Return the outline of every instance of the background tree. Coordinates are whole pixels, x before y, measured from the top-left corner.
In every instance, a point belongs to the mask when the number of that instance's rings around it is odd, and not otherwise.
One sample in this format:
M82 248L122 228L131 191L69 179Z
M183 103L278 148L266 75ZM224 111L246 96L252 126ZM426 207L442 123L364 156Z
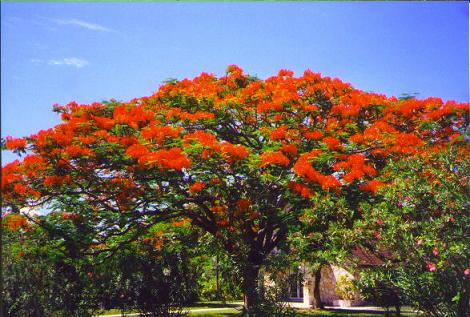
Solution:
M295 261L304 266L309 275L313 275L313 300L312 304L314 308L323 309L324 306L321 300L320 285L322 277L321 270L326 265L333 265L344 266L348 263L354 264L351 260L351 252L358 244L351 231L353 227L354 220L360 217L359 213L355 212L345 200L338 197L325 196L320 193L314 193L311 198L313 207L310 211L306 211L297 230L291 230L288 237L288 251L291 261Z
M34 220L42 224L32 223L17 214L10 214L4 219L5 237L5 251L2 266L5 276L3 282L4 290L4 311L9 316L89 316L103 309L119 309L123 311L139 311L156 316L176 316L183 315L183 306L194 302L197 297L197 279L198 269L191 262L197 254L198 237L187 225L175 223L160 223L139 239L122 247L111 257L104 253L92 257L84 251L77 253L77 246L85 231L76 231L84 225L79 217L72 217L66 213L51 213L44 216L37 216ZM49 227L46 231L42 226L45 221ZM71 250L78 255L72 257Z
M380 280L397 289L404 300L426 313L427 316L466 316L470 315L470 249L470 238L468 234L470 219L468 211L469 184L468 179L470 162L467 151L449 144L449 148L445 151L413 159L409 158L391 163L387 168L394 185L381 189L382 201L373 205L364 202L361 206L366 216L355 224L356 232L363 240L363 244L371 246L372 251L385 254L384 264L363 272L363 279L370 285Z
M60 315L81 316L91 316L88 310L96 308L96 304L87 300L86 289L89 283L86 274L87 270L91 265L87 258L73 256L74 248L70 242L63 239L56 239L53 233L46 231L40 227L30 223L25 217L17 214L11 214L3 219L4 240L2 241L5 247L3 255L2 268L4 275L2 282L4 288L3 297L4 312L9 316L56 316ZM51 219L50 224L57 223L57 219ZM63 223L62 229L71 224ZM56 215L50 218L61 218Z
M83 248L105 247L96 252L112 252L124 244L122 237L133 242L155 224L171 218L183 217L214 236L240 267L246 308L250 309L259 299L256 289L258 272L273 249L285 240L290 228L295 228L300 219L316 212L311 199L316 192L326 199L336 199L356 212L357 202L372 196L387 178L382 172L386 165L402 157L417 157L429 152L438 152L452 141L458 143L459 130L465 129L468 105L431 98L423 100L409 99L404 101L358 90L343 82L308 71L296 79L291 71L281 70L278 75L262 80L245 75L240 68L232 65L221 79L205 73L191 80L186 79L165 84L154 95L125 102L115 101L82 105L73 102L65 106L54 106L64 122L55 127L22 139L6 138L5 146L18 152L27 151L27 157L4 166L2 186L5 201L10 205L48 208L54 211L76 213L88 223L94 223L92 239L83 242Z
M217 240L211 235L207 233L201 235L197 245L194 249L195 256L191 260L192 265L198 268L197 274L198 290L199 300L208 301L229 301L238 300L244 296L241 291L240 278L240 273L236 264L227 252L223 250Z

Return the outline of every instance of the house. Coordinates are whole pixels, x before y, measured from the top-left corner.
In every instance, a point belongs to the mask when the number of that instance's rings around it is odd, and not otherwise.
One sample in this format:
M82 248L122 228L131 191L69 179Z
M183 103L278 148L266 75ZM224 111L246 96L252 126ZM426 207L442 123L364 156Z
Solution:
M328 264L321 267L319 288L321 302L325 305L330 306L355 306L364 304L358 292L355 292L351 281L355 279L355 274L357 274L357 269L350 269L347 264L342 267L334 265ZM314 303L315 274L307 269L303 264L296 271L289 274L289 292L288 297L290 301L302 303L302 307L308 308L313 307ZM380 265L384 262L377 256L368 251L362 247L357 247L352 251L352 255L359 268L363 267Z

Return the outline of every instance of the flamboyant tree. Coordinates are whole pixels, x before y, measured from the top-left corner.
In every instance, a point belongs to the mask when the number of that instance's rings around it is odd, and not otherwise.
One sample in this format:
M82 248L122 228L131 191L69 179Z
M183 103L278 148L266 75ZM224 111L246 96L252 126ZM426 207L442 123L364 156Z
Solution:
M155 94L125 102L114 101L81 105L74 102L53 108L62 116L63 123L25 138L5 138L6 149L27 153L25 157L2 167L2 191L4 201L16 211L23 207L44 208L93 224L94 237L83 242L85 247L95 252L113 250L126 241L134 240L158 222L174 218L176 226L181 221L188 221L215 236L239 264L244 277L242 281L247 308L257 304L256 283L259 270L275 247L285 240L288 231L314 212L313 195L340 197L353 205L358 198L372 197L376 189L389 183L394 176L382 172L389 162L402 157L424 156L444 149L449 143L462 144L469 104L445 102L438 98L401 100L359 90L346 83L307 70L297 79L290 70L281 70L278 75L262 80L244 74L240 67L228 66L226 75L220 78L204 73L194 79L169 82L161 86Z

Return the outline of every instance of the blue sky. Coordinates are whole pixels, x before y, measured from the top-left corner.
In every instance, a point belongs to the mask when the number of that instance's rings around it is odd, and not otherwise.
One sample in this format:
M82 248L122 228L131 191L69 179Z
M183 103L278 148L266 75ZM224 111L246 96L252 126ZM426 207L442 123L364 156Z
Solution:
M236 2L216 3L212 2L192 3L188 2L160 3L20 3L1 3L1 77L2 135L24 136L58 124L58 118L51 110L53 103L65 104L70 101L85 103L110 99L126 100L151 94L167 78L191 78L204 71L222 75L227 65L236 63L247 72L262 78L275 74L281 68L292 69L298 76L307 68L352 83L356 88L393 95L416 92L422 97L433 96L460 101L469 101L469 6L463 2L375 2L369 3L347 2ZM3 164L12 160L14 155L3 152Z

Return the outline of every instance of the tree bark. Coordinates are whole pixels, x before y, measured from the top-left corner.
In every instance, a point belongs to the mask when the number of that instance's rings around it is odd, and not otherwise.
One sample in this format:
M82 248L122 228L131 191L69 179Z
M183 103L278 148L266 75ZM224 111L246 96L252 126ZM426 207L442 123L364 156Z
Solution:
M401 317L401 308L400 304L399 304L395 306L396 310L396 315L397 317Z
M313 308L316 309L324 309L324 306L321 300L320 288L321 274L321 265L315 272L314 284L313 293Z
M219 258L217 253L216 258L216 262L215 266L216 274L216 296L217 300L221 300L221 294L219 280Z
M257 305L259 301L258 282L258 278L260 267L259 265L251 264L247 264L243 270L243 279L242 284L244 295L244 302L245 310L249 312Z

